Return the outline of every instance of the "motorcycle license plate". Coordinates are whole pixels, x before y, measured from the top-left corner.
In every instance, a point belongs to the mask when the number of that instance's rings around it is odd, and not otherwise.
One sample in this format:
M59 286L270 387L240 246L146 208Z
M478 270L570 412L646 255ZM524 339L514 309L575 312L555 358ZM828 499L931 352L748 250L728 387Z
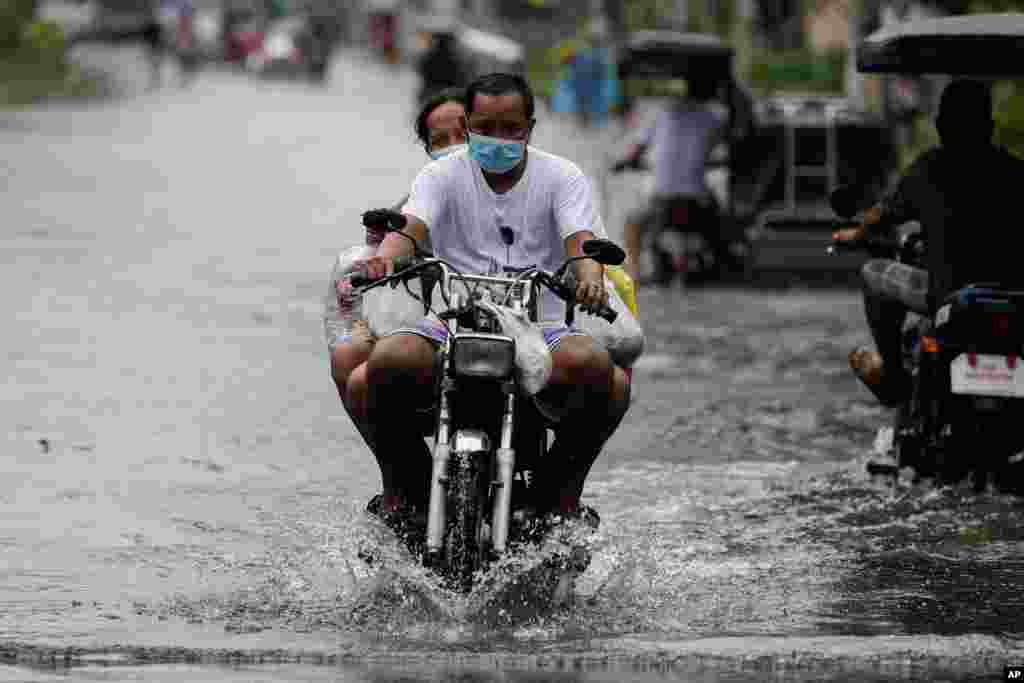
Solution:
M951 389L953 393L988 396L1013 397L1024 397L1024 372L1020 359L1014 359L1001 355L977 354L960 354L951 364Z

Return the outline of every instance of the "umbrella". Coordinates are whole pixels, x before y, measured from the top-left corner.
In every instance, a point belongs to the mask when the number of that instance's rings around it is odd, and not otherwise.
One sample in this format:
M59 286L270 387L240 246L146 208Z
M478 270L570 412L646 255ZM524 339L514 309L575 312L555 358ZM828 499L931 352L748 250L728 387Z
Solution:
M729 75L734 49L715 35L667 31L639 31L629 34L623 46L619 63L619 73L621 78L684 78L698 74L724 78Z
M857 69L862 73L946 74L960 76L1001 76L1024 75L1024 13L965 15L909 21L885 27L873 33L863 40L857 51Z

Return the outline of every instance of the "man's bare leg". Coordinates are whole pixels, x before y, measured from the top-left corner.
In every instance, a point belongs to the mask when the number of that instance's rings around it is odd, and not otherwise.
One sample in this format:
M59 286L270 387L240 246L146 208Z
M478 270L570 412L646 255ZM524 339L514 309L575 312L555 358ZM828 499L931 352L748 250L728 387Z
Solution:
M373 341L365 326L353 330L353 337L350 342L339 344L334 348L331 357L331 373L344 408L371 451L375 450L366 423L365 388L365 364L373 350Z
M607 352L588 337L572 336L564 338L552 354L553 370L549 383L538 398L544 401L567 406L568 413L555 429L556 439L549 452L548 463L541 476L541 505L559 513L571 514L577 511L585 480L602 447L618 426L627 411L629 402L629 383L626 374L613 366Z
M381 469L383 488L382 512L396 511L402 503L418 506L424 505L431 471L430 453L418 429L417 410L431 404L434 397L434 364L435 348L431 342L417 335L404 334L386 337L377 342L366 364L365 382L366 390L366 422L372 440L376 445L375 454Z

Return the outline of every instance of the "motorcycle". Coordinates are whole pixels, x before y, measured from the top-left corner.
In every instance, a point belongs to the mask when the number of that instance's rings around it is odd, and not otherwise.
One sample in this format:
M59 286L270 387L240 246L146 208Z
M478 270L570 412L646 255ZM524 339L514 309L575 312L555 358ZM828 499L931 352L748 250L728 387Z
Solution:
M376 287L402 285L448 328L447 341L440 347L436 389L437 403L427 516L421 553L422 564L443 577L452 589L469 593L479 572L520 545L536 540L541 527L531 513L538 484L535 469L548 453L548 430L553 424L528 394L541 389L535 373L516 372L524 353L540 343L542 356L548 353L537 328L533 340L518 334L538 321L538 297L544 287L572 305L576 293L566 277L568 265L585 257L606 265L618 265L626 258L623 250L610 240L594 239L583 244L584 255L570 258L553 274L533 266L521 268L504 267L502 274L465 274L443 259L431 256L414 243L414 256L396 260L394 274L374 281L357 274L351 284L364 293ZM373 211L363 217L402 235L405 217L390 211ZM575 551L561 559L567 572L580 573L588 560ZM597 314L612 323L618 313L605 305ZM409 281L420 279L420 295L408 289ZM565 324L573 323L575 306L567 306ZM432 311L435 288L444 310ZM501 233L509 246L515 235Z
M902 345L904 368L912 379L911 398L896 411L891 430L883 430L877 449L888 452L886 459L869 461L867 468L870 474L896 478L901 468L911 468L918 479L929 478L951 484L970 479L978 492L989 486L1006 491L1024 491L1024 436L1019 427L1024 416L1024 370L1020 359L1024 345L1024 291L1013 291L995 283L976 283L961 287L944 298L932 317L909 313L903 327ZM863 248L873 257L890 259L925 269L926 239L920 232L910 232L898 239L870 237L859 246L833 244L830 253L839 248ZM849 221L860 209L856 191L840 187L829 198L836 215Z
M721 230L721 209L716 199L712 196L701 199L677 198L662 205L655 229L645 231L642 239L639 268L642 280L666 287L677 277L686 285L697 285L714 279L719 275L721 246L717 244ZM626 170L648 170L643 162L638 161L634 163L618 163L612 167L611 172L616 173Z

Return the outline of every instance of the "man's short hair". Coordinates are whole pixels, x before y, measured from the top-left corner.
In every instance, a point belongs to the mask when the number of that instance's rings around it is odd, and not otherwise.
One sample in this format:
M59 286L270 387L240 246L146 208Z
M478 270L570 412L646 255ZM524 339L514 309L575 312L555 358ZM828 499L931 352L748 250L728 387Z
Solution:
M534 116L534 95L528 83L521 75L497 72L484 75L478 78L468 85L465 92L465 105L467 118L472 114L476 95L481 94L496 96L517 93L523 98L525 112L527 119L532 120Z

